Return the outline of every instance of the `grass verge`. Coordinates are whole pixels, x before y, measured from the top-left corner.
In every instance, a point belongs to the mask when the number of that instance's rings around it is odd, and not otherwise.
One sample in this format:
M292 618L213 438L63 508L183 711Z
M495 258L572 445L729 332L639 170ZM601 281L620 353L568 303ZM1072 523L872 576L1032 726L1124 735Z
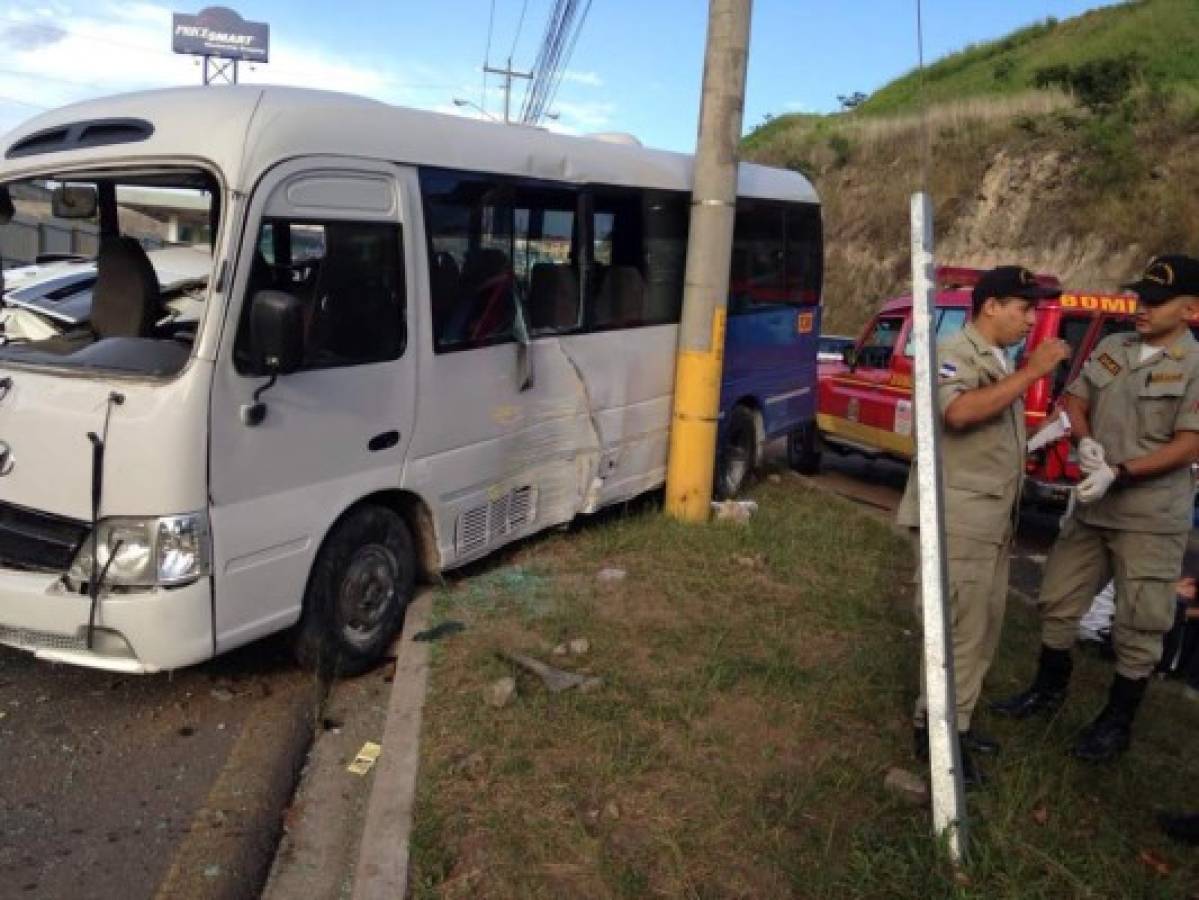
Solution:
M1085 769L1064 756L1071 737L1100 703L1111 670L1098 660L1082 660L1073 699L1054 723L990 728L1005 742L992 787L970 799L973 833L971 863L957 874L943 862L929 833L928 811L903 805L882 790L883 775L892 764L912 768L908 719L918 648L907 585L911 565L906 544L883 523L786 475L754 492L762 508L748 526L683 527L649 508L609 515L563 534L533 540L448 585L436 599L434 621L464 622L468 628L436 645L425 723L410 876L415 897L1185 897L1199 882L1199 855L1172 847L1152 830L1151 807L1164 801L1199 806L1199 770L1188 751L1197 713L1169 686L1153 685L1132 752L1119 767ZM1037 637L1032 613L1013 608L989 695L1019 688L1028 676ZM555 695L496 655L501 650L525 651L560 666L603 677L602 690ZM518 678L516 699L500 710L484 703L483 688L507 674ZM590 652L565 658L550 655L555 644L578 637L589 639ZM595 578L603 567L620 567L628 576L615 583Z

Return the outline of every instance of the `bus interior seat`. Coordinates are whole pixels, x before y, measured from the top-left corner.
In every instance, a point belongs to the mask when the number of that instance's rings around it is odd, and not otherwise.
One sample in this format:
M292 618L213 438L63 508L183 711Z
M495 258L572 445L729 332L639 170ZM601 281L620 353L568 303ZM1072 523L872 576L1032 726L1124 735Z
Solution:
M460 294L456 318L467 317L463 331L465 338L479 340L505 333L511 328L515 311L512 292L514 276L510 260L503 251L493 248L479 248L471 251L464 262L460 283Z
M620 326L628 326L640 324L644 320L645 304L645 284L643 276L637 267L614 265L609 268L600 286L596 301L597 323Z
M91 327L98 340L111 337L147 337L152 334L155 322L159 315L161 290L156 273L145 251L136 239L129 237L107 238L102 242L97 259L97 278L94 286L91 313Z
M549 263L540 263L533 266L530 277L529 306L530 326L535 330L569 330L578 326L579 300L579 288L576 270L572 266Z

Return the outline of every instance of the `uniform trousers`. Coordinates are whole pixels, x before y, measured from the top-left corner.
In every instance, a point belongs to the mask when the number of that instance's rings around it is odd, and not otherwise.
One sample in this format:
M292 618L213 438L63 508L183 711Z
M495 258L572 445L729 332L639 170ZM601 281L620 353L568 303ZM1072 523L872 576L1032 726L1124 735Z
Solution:
M1189 533L1163 534L1124 531L1087 525L1071 517L1066 520L1048 557L1038 604L1042 623L1042 641L1047 648L1069 650L1076 640L1079 621L1089 607L1099 587L1114 577L1116 589L1116 608L1112 631L1112 643L1117 656L1116 671L1126 678L1137 680L1150 676L1161 657L1164 635L1174 623L1176 583L1180 575Z
M1010 540L993 543L949 534L947 538L947 583L952 648L957 727L960 734L970 729L972 715L999 643L1007 600L1010 564ZM913 715L914 725L925 726L927 719L927 690L923 659L920 674L920 692ZM918 618L922 617L922 597L917 576L916 609Z

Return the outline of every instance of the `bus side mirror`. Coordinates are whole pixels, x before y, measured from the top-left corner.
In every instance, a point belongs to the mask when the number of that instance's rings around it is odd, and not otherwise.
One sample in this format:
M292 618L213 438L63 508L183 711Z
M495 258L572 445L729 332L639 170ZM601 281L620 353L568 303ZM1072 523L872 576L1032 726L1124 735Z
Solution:
M241 409L241 421L248 428L256 428L266 420L266 404L262 402L262 395L272 388L281 375L289 375L299 369L304 360L304 304L285 291L260 291L250 299L250 355L260 371L270 376L264 385L254 392L254 402L243 405Z
M253 358L259 363L260 370L273 377L290 374L298 370L303 362L304 333L302 304L296 297L283 291L263 290L253 295L250 313L250 341Z
M73 184L63 184L53 190L51 198L52 215L56 218L65 219L91 219L97 215L99 203L97 187L91 185Z
M843 361L852 371L858 364L858 352L856 346L850 346L843 349L842 354Z

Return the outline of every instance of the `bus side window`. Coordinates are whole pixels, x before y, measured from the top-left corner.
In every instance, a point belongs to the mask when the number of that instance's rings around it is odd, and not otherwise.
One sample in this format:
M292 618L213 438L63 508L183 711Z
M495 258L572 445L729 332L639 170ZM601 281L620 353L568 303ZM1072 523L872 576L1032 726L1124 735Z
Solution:
M578 196L575 190L522 185L516 188L513 202L515 209L513 235L517 295L522 299L531 332L535 335L574 331L581 326L581 311L577 257L577 214Z
M760 201L741 199L737 204L731 265L728 310L730 315L742 314L759 308L776 306L787 301L784 241L784 214L781 206Z
M819 207L815 205L791 206L786 212L786 245L785 276L786 298L792 304L807 306L820 304L823 277L822 222Z
M634 190L600 190L594 192L592 200L591 239L587 292L592 326L597 329L628 328L650 324L644 243L643 213L641 192Z
M249 315L253 294L269 288L287 291L300 300L303 310L304 338L303 371L380 362L400 358L406 342L404 277L402 259L402 230L398 224L370 222L291 222L277 219L264 222L251 271L235 349L238 372L257 375L249 350ZM289 235L291 262L282 265L269 263L264 250L269 235L273 247L282 231Z
M430 261L430 286L434 347L437 352L487 346L513 340L515 319L514 222L511 187L500 180L424 168L420 174Z

